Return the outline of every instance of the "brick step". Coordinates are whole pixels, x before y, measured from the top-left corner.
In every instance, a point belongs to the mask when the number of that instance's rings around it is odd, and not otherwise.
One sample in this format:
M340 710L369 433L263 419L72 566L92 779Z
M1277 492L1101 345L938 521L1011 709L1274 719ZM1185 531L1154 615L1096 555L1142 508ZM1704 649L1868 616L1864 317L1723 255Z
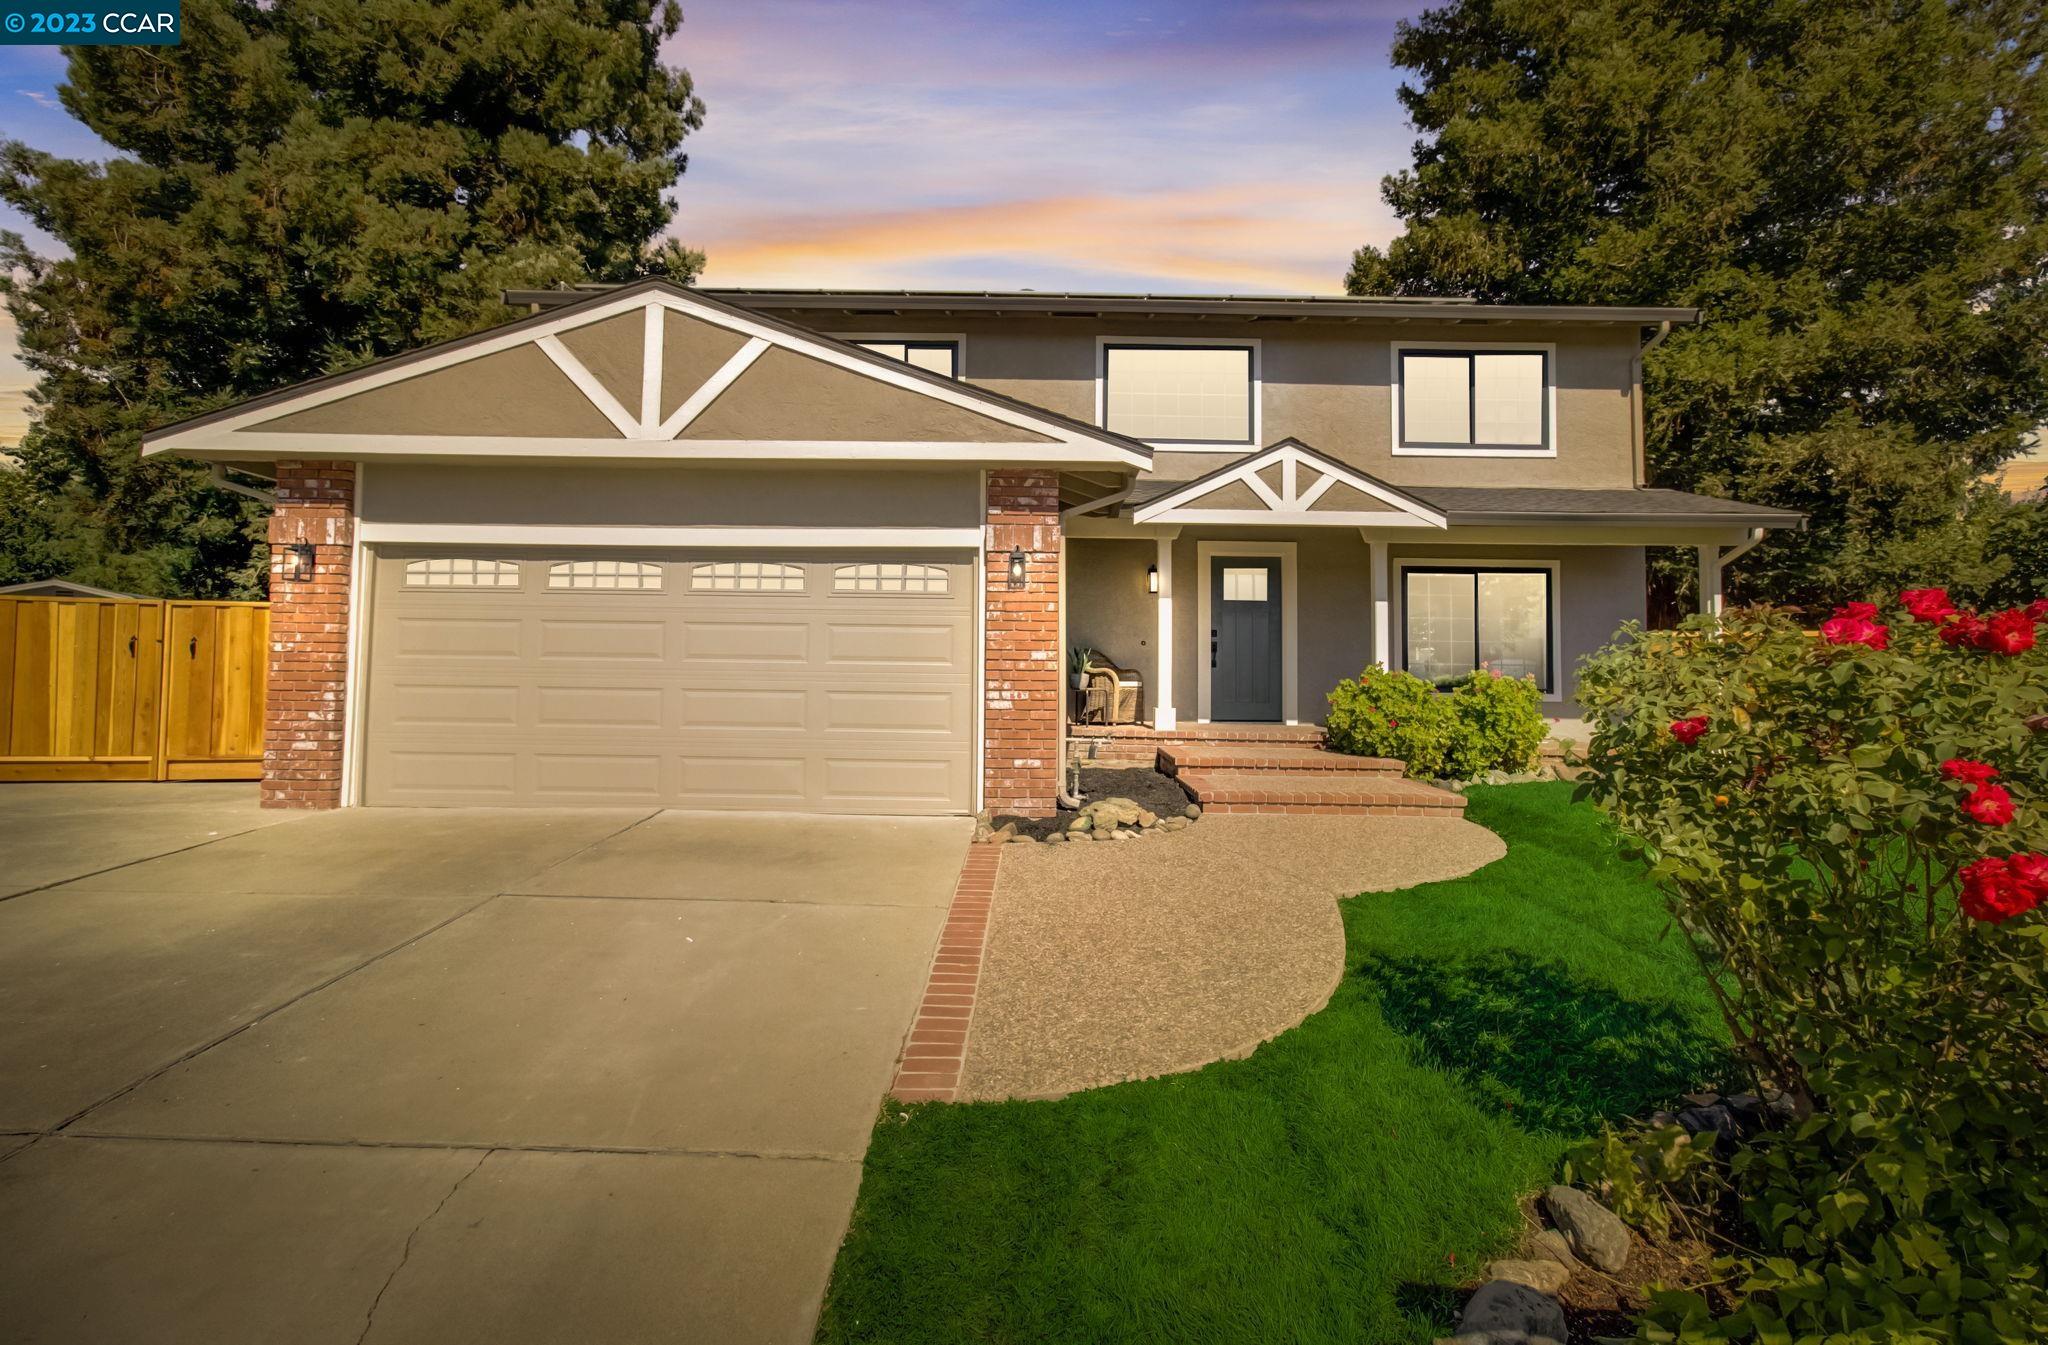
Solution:
M1344 772L1247 770L1183 770L1178 777L1206 813L1251 813L1461 816L1466 804L1465 796L1406 778Z
M1336 753L1312 746L1289 744L1209 744L1163 746L1158 753L1159 770L1171 776L1181 771L1236 771L1313 772L1400 777L1405 775L1405 763L1398 760Z

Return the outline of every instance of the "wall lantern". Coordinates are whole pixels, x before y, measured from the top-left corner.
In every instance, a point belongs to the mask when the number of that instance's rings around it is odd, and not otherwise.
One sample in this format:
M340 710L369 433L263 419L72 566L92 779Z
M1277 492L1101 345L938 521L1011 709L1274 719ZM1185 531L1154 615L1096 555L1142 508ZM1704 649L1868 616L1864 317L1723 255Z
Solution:
M1021 546L1013 546L1008 559L1008 585L1012 590L1025 588L1027 576L1025 553Z
M1156 564L1147 566L1147 592L1156 596L1160 591L1160 580L1158 568Z
M311 543L301 542L290 545L291 560L288 578L295 582L302 582L312 578L315 566L315 548Z

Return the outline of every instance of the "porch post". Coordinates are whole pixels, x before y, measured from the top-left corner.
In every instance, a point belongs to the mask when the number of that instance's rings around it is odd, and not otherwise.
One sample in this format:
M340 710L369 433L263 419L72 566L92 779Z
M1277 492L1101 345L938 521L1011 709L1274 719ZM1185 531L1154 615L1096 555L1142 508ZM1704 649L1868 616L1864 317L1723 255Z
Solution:
M1390 592L1389 547L1386 541L1373 540L1368 542L1370 561L1373 603L1373 659L1381 669L1391 669L1390 650Z
M1177 724L1173 684L1174 657L1173 634L1173 542L1177 528L1156 537L1156 564L1159 580L1156 608L1157 631L1156 636L1157 660L1154 727L1160 730L1173 730Z
M1715 544L1697 547L1698 562L1699 612L1719 619L1723 611L1722 563L1719 545Z

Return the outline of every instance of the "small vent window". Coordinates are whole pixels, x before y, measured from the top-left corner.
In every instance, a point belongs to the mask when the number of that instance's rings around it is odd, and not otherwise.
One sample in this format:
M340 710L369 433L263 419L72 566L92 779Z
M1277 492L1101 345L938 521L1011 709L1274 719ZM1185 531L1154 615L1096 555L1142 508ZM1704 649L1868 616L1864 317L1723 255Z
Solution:
M802 592L805 586L805 571L800 565L758 561L725 561L697 564L692 567L690 585L692 591L745 592Z
M949 577L945 567L910 563L861 563L836 567L834 574L834 591L839 592L943 594L948 593Z
M663 586L662 566L658 563L607 559L556 562L549 566L548 588L555 590L615 591L660 591Z
M521 585L518 562L468 557L439 557L410 560L405 565L405 587L415 588L516 589Z

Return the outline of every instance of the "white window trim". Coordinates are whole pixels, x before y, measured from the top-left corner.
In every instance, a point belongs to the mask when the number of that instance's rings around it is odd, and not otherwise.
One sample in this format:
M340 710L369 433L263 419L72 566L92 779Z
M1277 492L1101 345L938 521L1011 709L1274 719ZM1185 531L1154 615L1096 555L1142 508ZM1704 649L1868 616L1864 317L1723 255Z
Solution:
M1282 605L1282 723L1293 725L1299 723L1297 542L1199 541L1196 548L1197 606L1196 648L1198 672L1197 722L1210 723L1211 709L1212 671L1207 654L1212 619L1213 559L1276 558L1281 559Z
M933 343L951 343L955 348L955 381L967 381L967 340L964 333L908 332L825 332L832 338L852 344L893 341Z
M1557 410L1558 361L1555 342L1445 341L1396 340L1388 342L1390 431L1391 452L1394 457L1440 457L1510 459L1557 458L1561 431ZM1542 448L1458 447L1405 447L1402 442L1401 412L1403 395L1400 356L1403 351L1447 350L1452 351L1544 353L1545 357L1547 442Z
M1541 694L1544 705L1569 701L1576 684L1573 670L1565 666L1562 657L1565 599L1560 560L1548 557L1497 556L1483 557L1407 556L1395 554L1389 560L1392 581L1390 647L1395 657L1390 666L1396 670L1405 670L1408 636L1405 615L1405 576L1409 569L1426 571L1432 567L1464 568L1469 567L1540 570L1549 571L1551 607L1548 653L1555 686Z
M1250 350L1250 396L1251 418L1249 438L1239 441L1140 441L1163 451L1194 453L1241 453L1260 444L1263 434L1262 338L1253 337L1165 337L1141 334L1097 335L1094 370L1095 398L1094 425L1106 430L1106 373L1107 349L1112 346L1241 348Z
M666 561L650 560L631 554L573 557L544 560L545 570L543 575L542 592L556 594L623 596L645 595L662 596L667 592L668 575ZM636 584L631 587L587 587L555 583L558 567L571 566L590 561L612 561L654 566L656 583L650 588ZM577 577L573 569L564 574L565 579ZM636 572L635 579L643 577Z

